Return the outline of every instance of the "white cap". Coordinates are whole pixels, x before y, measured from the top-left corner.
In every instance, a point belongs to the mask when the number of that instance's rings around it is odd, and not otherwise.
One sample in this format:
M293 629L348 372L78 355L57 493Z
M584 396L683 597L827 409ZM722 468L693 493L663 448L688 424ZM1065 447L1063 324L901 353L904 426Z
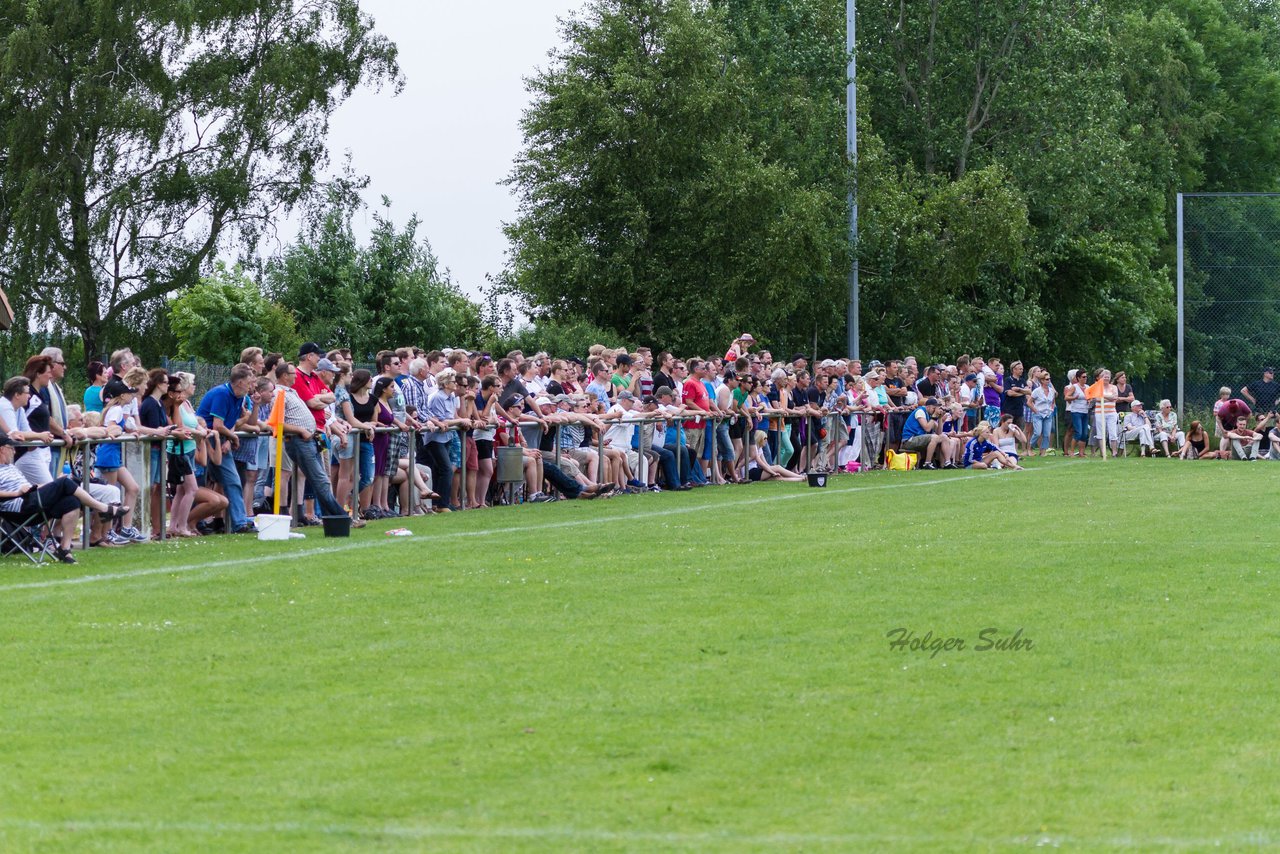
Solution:
M546 396L542 396L536 399L536 403L538 406L553 405L554 401Z

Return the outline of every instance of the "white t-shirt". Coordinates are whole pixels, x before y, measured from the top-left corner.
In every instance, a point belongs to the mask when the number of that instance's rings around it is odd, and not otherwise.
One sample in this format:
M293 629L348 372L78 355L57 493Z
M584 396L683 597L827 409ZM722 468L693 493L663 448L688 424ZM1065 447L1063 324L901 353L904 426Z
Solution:
M613 449L627 450L631 449L635 426L634 422L641 420L645 416L634 410L628 411L619 404L615 404L605 413L609 416L621 415L620 420L612 423L606 431L604 437Z

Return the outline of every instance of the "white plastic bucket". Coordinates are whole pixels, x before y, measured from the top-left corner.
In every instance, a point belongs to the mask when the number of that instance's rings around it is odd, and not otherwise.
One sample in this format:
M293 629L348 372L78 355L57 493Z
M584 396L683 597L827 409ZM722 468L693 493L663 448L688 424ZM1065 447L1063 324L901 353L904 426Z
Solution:
M280 541L289 540L291 517L286 515L259 514L254 517L254 524L258 532L258 540L263 541Z

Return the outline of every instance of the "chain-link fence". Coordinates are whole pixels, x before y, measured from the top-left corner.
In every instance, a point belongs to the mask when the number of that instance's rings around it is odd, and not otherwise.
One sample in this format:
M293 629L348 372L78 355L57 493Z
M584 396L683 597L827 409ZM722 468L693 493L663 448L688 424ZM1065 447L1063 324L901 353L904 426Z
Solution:
M1220 387L1230 387L1233 396L1241 396L1241 388L1262 378L1262 368L1280 362L1280 194L1246 193L1238 194L1187 194L1178 196L1179 393L1181 409L1204 410L1217 398Z

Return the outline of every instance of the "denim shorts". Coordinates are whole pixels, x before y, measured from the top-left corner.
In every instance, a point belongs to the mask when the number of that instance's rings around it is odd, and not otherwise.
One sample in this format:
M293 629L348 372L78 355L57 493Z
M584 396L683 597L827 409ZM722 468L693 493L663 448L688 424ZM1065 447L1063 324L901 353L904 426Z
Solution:
M1090 434L1089 418L1088 413L1070 412L1071 418L1076 441L1082 442L1087 441Z

